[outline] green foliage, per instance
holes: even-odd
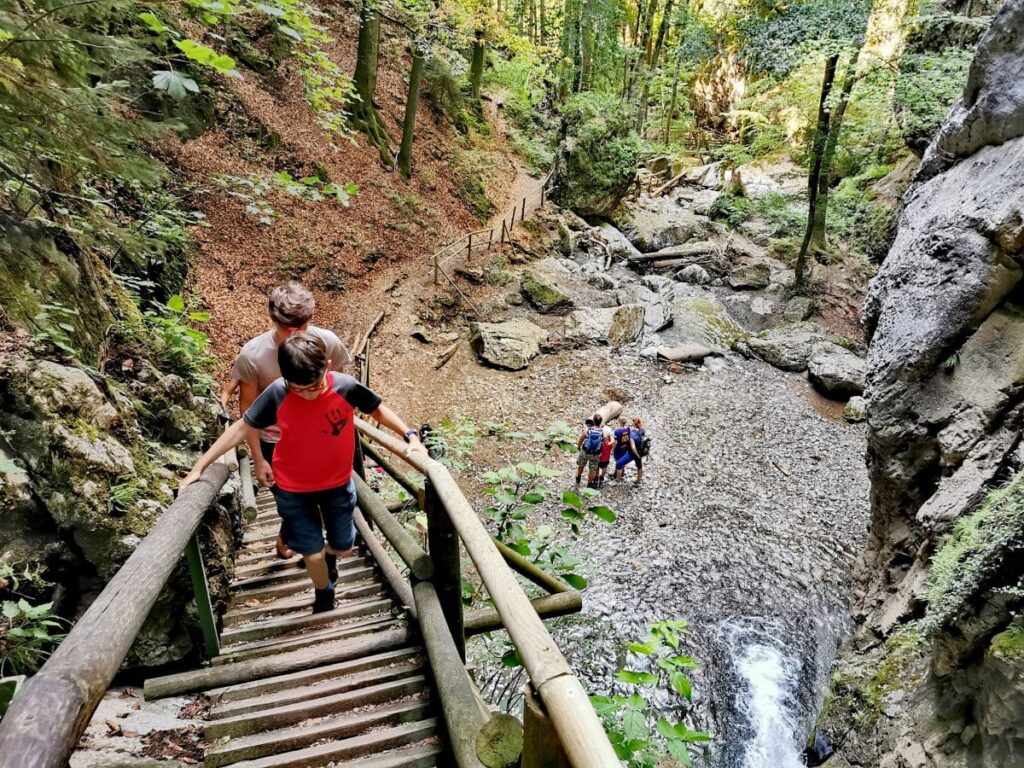
[[[425,445],[432,456],[436,456],[438,461],[452,469],[463,470],[468,468],[468,459],[472,454],[479,439],[480,433],[473,421],[467,417],[444,417],[431,431],[424,440]]]
[[[424,81],[424,94],[436,112],[448,119],[460,132],[467,132],[472,124],[472,118],[468,109],[468,104],[462,89],[462,79],[468,70],[468,65],[463,57],[457,53],[445,48],[439,48],[425,62],[423,75]]]
[[[905,54],[900,61],[900,74],[896,80],[893,101],[893,111],[900,127],[900,131],[908,147],[918,152],[923,152],[956,99],[960,97],[974,51],[955,48],[948,48],[938,53],[918,54]]]
[[[577,572],[581,561],[565,546],[566,535],[578,536],[582,525],[593,516],[610,523],[616,520],[615,512],[604,504],[593,503],[598,493],[591,489],[585,489],[579,494],[569,491],[563,492],[561,518],[568,524],[566,529],[543,524],[535,528],[528,527],[527,522],[538,507],[549,500],[549,494],[542,481],[558,476],[559,472],[538,464],[522,463],[516,466],[485,473],[483,477],[487,485],[484,491],[492,497],[492,505],[483,511],[496,526],[498,539],[545,570],[558,576],[575,588],[581,590],[587,587],[587,580]]]
[[[714,202],[709,211],[710,218],[726,222],[733,227],[738,227],[750,218],[752,214],[753,206],[749,199],[728,193],[722,193]]]
[[[209,313],[191,308],[182,296],[177,294],[170,297],[165,305],[154,300],[144,314],[149,338],[145,340],[154,359],[164,367],[181,372],[190,378],[194,390],[203,393],[212,393],[215,389],[215,383],[211,375],[216,363],[210,353],[208,336],[194,327],[192,323],[206,323],[209,319]]]
[[[990,647],[990,652],[1002,659],[1016,659],[1024,655],[1024,619],[1018,616],[1011,623],[1007,629],[993,637]]]
[[[806,225],[806,215],[795,209],[792,204],[792,198],[771,191],[754,202],[754,209],[758,215],[762,216],[769,226],[772,237],[783,238],[798,236],[802,233]]]
[[[633,182],[642,145],[633,130],[634,115],[632,111],[618,99],[601,93],[587,92],[571,97],[562,109],[563,129],[566,136],[558,162],[559,173],[552,197],[560,204],[582,215],[606,214],[617,205]]]
[[[925,631],[937,630],[959,617],[966,609],[970,600],[989,588],[1013,586],[990,582],[998,577],[1000,565],[1008,558],[1021,557],[1024,552],[1024,474],[1019,474],[1004,486],[990,493],[978,509],[958,521],[950,534],[943,539],[930,564],[927,598],[928,606],[924,621]]]
[[[71,337],[76,331],[73,321],[76,316],[76,312],[58,303],[41,304],[41,310],[32,320],[39,330],[33,337],[36,341],[47,343],[56,348],[71,358],[75,358],[76,354]]]
[[[656,692],[663,690],[680,697],[683,710],[689,709],[693,686],[686,672],[698,666],[694,658],[680,654],[683,636],[688,628],[684,620],[666,620],[650,624],[647,639],[627,643],[627,651],[647,669],[620,668],[615,678],[626,687],[626,693],[607,696],[592,696],[591,700],[605,727],[617,755],[630,768],[657,768],[667,756],[686,766],[692,765],[691,747],[712,741],[710,735],[704,732],[691,730],[684,722],[673,723],[663,716],[657,718],[653,702]],[[656,725],[651,732],[652,721]]]
[[[16,600],[8,600],[0,603],[0,612],[3,630],[0,634],[0,676],[12,674],[30,674],[38,670],[65,636],[64,627],[67,623],[52,614],[52,602],[33,606],[23,598]],[[0,570],[0,580],[5,578],[4,571]]]
[[[282,191],[295,198],[316,203],[332,198],[341,206],[348,207],[350,198],[358,193],[358,185],[354,183],[336,184],[325,181],[318,176],[312,176],[295,179],[286,172],[280,171],[266,177],[254,176],[246,178],[227,174],[219,174],[213,177],[214,182],[220,187],[228,191],[229,195],[244,202],[246,213],[257,217],[259,224],[269,225],[279,213],[265,197],[273,191]]]

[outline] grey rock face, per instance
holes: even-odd
[[[516,319],[498,323],[474,323],[470,324],[471,338],[471,345],[482,360],[496,367],[512,370],[518,370],[526,367],[530,361],[540,353],[540,344],[549,337],[545,330],[525,319]]]
[[[571,339],[601,343],[607,343],[614,348],[636,340],[644,329],[645,310],[643,306],[636,304],[627,304],[618,307],[610,308],[596,308],[572,311],[565,319],[565,336]]]
[[[808,363],[808,376],[813,385],[825,394],[831,397],[842,398],[860,394],[864,391],[865,375],[865,365],[864,360],[843,347],[831,342],[821,342],[813,346]]]
[[[814,304],[813,300],[807,297],[797,296],[788,301],[785,306],[783,312],[783,316],[786,321],[791,323],[804,321],[808,319],[814,311]]]
[[[779,306],[772,298],[757,294],[749,293],[743,293],[723,296],[721,300],[731,316],[747,331],[755,333],[763,331],[775,324],[779,315]]]
[[[609,252],[613,255],[623,256],[627,258],[640,255],[640,251],[636,248],[622,232],[613,225],[608,223],[603,223],[597,228],[605,241]]]
[[[728,282],[731,287],[738,290],[755,290],[768,287],[770,279],[770,267],[767,263],[757,262],[739,266],[729,273]]]
[[[636,249],[642,252],[653,252],[667,247],[681,245],[693,239],[701,239],[708,235],[713,229],[710,221],[703,217],[697,216],[692,209],[680,206],[669,198],[647,198],[640,204],[632,206],[628,211],[628,224],[623,224],[622,230]]]

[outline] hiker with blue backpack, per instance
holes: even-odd
[[[614,432],[614,454],[616,466],[614,477],[616,481],[622,481],[625,466],[634,461],[638,470],[635,485],[642,481],[643,472],[642,459],[649,454],[651,442],[642,425],[642,420],[638,417],[634,417],[631,426],[626,426],[625,418],[619,420],[620,427]]]
[[[597,413],[594,417],[585,420],[585,428],[578,440],[577,472],[575,485],[579,487],[584,469],[588,469],[588,487],[595,488],[598,474],[598,466],[603,438],[603,431],[601,427],[602,417]]]

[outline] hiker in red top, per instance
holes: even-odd
[[[381,397],[350,376],[329,371],[327,351],[322,338],[301,331],[287,338],[277,349],[282,377],[266,388],[240,419],[230,426],[196,464],[180,485],[180,489],[198,480],[204,470],[224,453],[276,423],[281,435],[274,453],[272,469],[278,512],[283,519],[287,546],[302,555],[315,589],[314,614],[334,608],[337,556],[351,553],[355,535],[353,520],[356,495],[352,474],[356,440],[354,418],[356,409],[371,416],[383,425],[405,436],[411,450],[424,450],[417,433],[381,402]],[[327,527],[327,547],[322,528]]]

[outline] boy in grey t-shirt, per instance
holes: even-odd
[[[345,373],[352,362],[351,354],[332,331],[308,325],[315,310],[315,299],[309,291],[298,282],[292,281],[276,287],[269,295],[268,309],[274,328],[252,339],[243,346],[234,363],[231,374],[232,382],[239,382],[239,411],[244,414],[260,394],[281,375],[278,359],[278,348],[287,338],[303,330],[324,341],[330,370]],[[273,486],[272,458],[275,446],[280,439],[280,432],[275,424],[260,431],[259,440],[247,441],[254,463],[254,474],[260,485]],[[279,557],[290,557],[294,554],[285,546],[283,525],[277,539],[276,547]]]

